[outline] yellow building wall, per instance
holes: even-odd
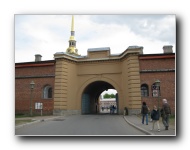
[[[126,64],[127,70],[127,74],[128,86],[127,84],[128,92],[128,99],[129,97],[128,105],[129,109],[133,110],[132,114],[133,113],[139,113],[134,111],[139,111],[139,110],[141,107],[141,94],[140,83],[140,79],[139,62],[138,55],[136,55],[132,54],[127,60],[127,66]]]
[[[138,113],[141,107],[141,100],[140,79],[139,66],[138,53],[131,53],[134,51],[130,51],[125,57],[116,59],[115,60],[109,59],[103,60],[105,61],[99,60],[95,60],[90,58],[82,59],[84,61],[78,61],[78,59],[67,56],[64,54],[56,58],[55,80],[54,99],[54,114],[61,114],[66,112],[77,113],[81,113],[81,103],[82,95],[86,87],[90,84],[97,81],[102,81],[106,82],[110,84],[117,90],[119,99],[118,103],[119,113],[122,114],[125,107],[127,107],[131,113]],[[96,56],[98,56],[102,53],[98,52]],[[105,54],[109,54],[108,52]],[[87,60],[91,59],[91,61]]]

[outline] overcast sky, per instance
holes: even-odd
[[[111,51],[111,54],[120,54],[130,46],[136,45],[145,47],[143,50],[144,54],[161,53],[163,52],[163,45],[172,45],[175,53],[176,41],[176,24],[175,15],[74,15],[75,38],[77,42],[76,46],[79,54],[83,55],[87,55],[87,49],[89,48],[110,47]],[[70,36],[71,25],[71,21],[72,15],[15,15],[15,62],[30,62],[35,60],[35,54],[42,54],[42,60],[53,60],[55,52],[65,52],[69,45],[68,41]]]

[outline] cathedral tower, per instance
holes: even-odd
[[[75,37],[74,24],[74,16],[72,16],[71,29],[71,35],[69,41],[69,46],[66,51],[66,53],[74,55],[78,55],[78,49],[76,47],[76,41],[74,35]]]

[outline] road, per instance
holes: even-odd
[[[52,120],[39,122],[34,124],[28,125],[25,126],[15,130],[15,135],[22,136],[35,136],[33,135],[40,136],[47,135],[52,136],[56,136],[60,135],[67,136],[89,136],[93,135],[98,136],[96,135],[103,136],[120,136],[141,135],[145,135],[144,133],[136,129],[128,124],[124,119],[122,115],[110,115],[106,114],[108,115],[77,115],[67,116],[60,118]]]

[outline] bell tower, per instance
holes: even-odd
[[[74,28],[74,16],[72,16],[71,29],[71,35],[69,41],[69,46],[66,51],[66,53],[74,55],[78,55],[76,56],[80,55],[78,53],[78,49],[76,47],[75,33]]]

